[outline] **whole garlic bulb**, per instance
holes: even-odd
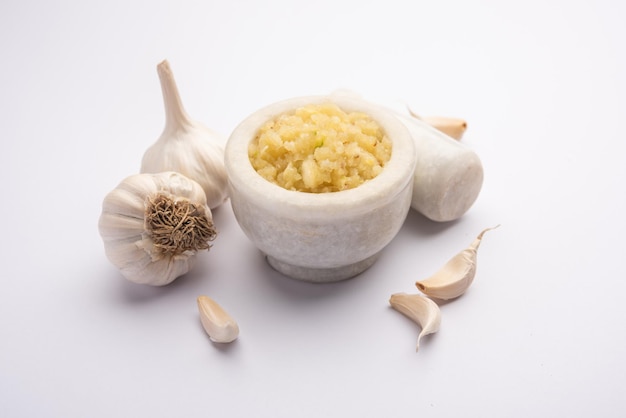
[[[163,172],[155,174],[137,174],[129,176],[105,197],[99,222],[99,231],[104,243],[105,252],[108,258],[121,272],[127,279],[136,283],[159,286],[166,285],[187,272],[193,267],[197,251],[208,250],[217,233],[213,224],[211,211],[207,204],[205,194],[198,183],[178,173],[172,172]]]
[[[223,203],[228,197],[228,181],[224,163],[224,152],[223,145],[225,138],[198,122],[191,119],[184,109],[172,71],[166,59],[157,65],[157,70],[161,85],[164,103],[166,120],[164,130],[156,142],[145,151],[140,168],[140,173],[156,173],[166,171],[178,172],[199,183],[204,190],[209,208],[214,209]]]

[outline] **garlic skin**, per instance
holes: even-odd
[[[419,294],[409,294],[402,292],[391,295],[389,302],[393,308],[418,324],[421,328],[417,341],[416,351],[419,351],[420,339],[426,335],[434,333],[439,330],[441,322],[441,314],[439,306],[432,300]]]
[[[200,314],[200,319],[204,329],[212,341],[218,343],[229,343],[238,338],[239,332],[239,328],[237,323],[219,304],[209,297],[204,295],[197,298],[197,303]]]
[[[166,117],[164,130],[156,142],[146,150],[143,156],[140,169],[140,173],[155,173],[167,171],[174,171],[184,175],[200,184],[206,196],[208,206],[213,210],[221,205],[228,197],[228,182],[226,170],[224,164],[224,147],[225,137],[190,118],[184,109],[174,77],[168,61],[164,60],[156,66],[161,85]]]
[[[457,254],[453,257],[439,270],[435,274],[424,280],[418,281],[415,284],[420,291],[429,296],[438,299],[446,300],[458,297],[465,293],[472,283],[476,274],[477,252],[485,232],[489,231],[498,227],[498,224],[496,227],[484,229],[475,239],[470,246]]]
[[[216,238],[217,233],[213,226],[211,211],[207,204],[204,192],[198,183],[178,173],[172,172],[164,172],[155,174],[137,174],[129,176],[105,197],[98,226],[107,257],[120,271],[125,278],[136,283],[158,286],[167,285],[193,268],[197,251],[210,249],[210,242]]]

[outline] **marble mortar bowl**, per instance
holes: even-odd
[[[381,252],[398,233],[410,208],[416,159],[414,142],[407,128],[389,111],[360,99],[337,96],[310,96],[290,99],[269,105],[255,112],[242,121],[231,134],[225,148],[225,163],[229,181],[231,203],[236,219],[243,231],[264,255],[274,269],[291,278],[313,282],[332,282],[350,278],[364,271],[374,263]],[[319,104],[332,102],[346,112],[359,111],[367,114],[378,123],[392,142],[392,155],[379,175],[355,188],[338,192],[314,193],[287,190],[266,180],[254,170],[248,156],[248,145],[265,122],[309,104]]]

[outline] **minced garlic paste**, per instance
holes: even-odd
[[[282,115],[262,126],[257,135],[249,144],[248,153],[252,165],[259,174],[269,181],[289,190],[315,193],[340,191],[353,188],[378,175],[390,158],[392,145],[380,126],[367,115],[359,112],[346,113],[334,104],[308,105],[297,109],[291,113]]]

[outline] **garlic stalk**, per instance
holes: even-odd
[[[123,276],[132,282],[157,286],[166,285],[187,272],[193,267],[197,252],[209,249],[217,234],[212,221],[212,215],[203,190],[196,182],[178,173],[172,172],[164,172],[155,174],[137,174],[127,177],[105,197],[99,222],[99,231],[104,243],[105,253],[112,264],[119,268]]]
[[[457,254],[453,257],[439,270],[433,275],[428,278],[415,283],[418,289],[426,295],[438,299],[446,300],[455,298],[461,296],[469,287],[472,283],[476,272],[477,252],[485,232],[496,228],[500,225],[492,228],[488,228],[482,231],[475,239],[470,246]]]
[[[408,294],[403,292],[397,293],[391,295],[389,302],[393,308],[418,324],[421,328],[417,341],[416,351],[419,351],[419,347],[420,341],[423,336],[437,332],[439,329],[441,321],[441,314],[439,306],[432,300],[419,294]]]
[[[237,322],[216,302],[207,296],[199,296],[197,299],[198,308],[200,313],[200,319],[203,327],[211,341],[219,343],[229,343],[235,340],[239,334],[239,328]]]
[[[156,142],[145,151],[142,161],[140,173],[156,173],[166,171],[178,172],[199,183],[204,191],[207,199],[208,206],[213,209],[222,204],[228,198],[228,190],[227,175],[224,164],[224,154],[223,145],[225,138],[198,122],[191,119],[184,109],[172,71],[166,59],[157,65],[157,70],[161,85],[166,117],[164,130]]]

